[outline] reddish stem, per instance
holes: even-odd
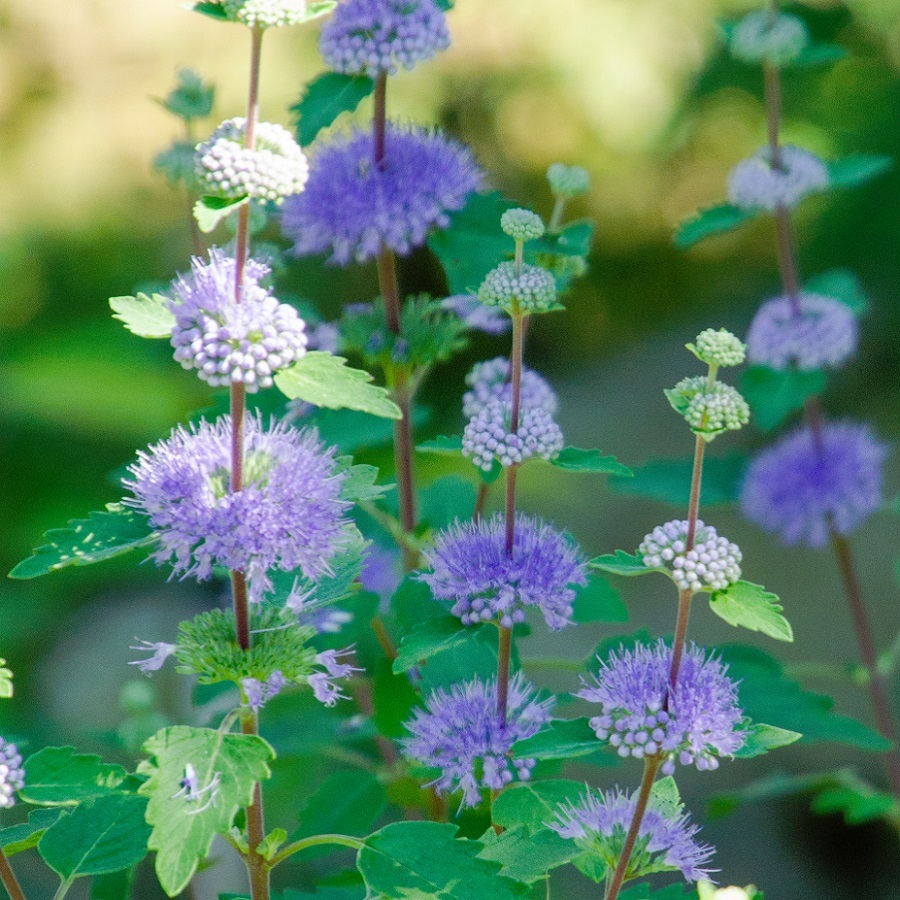
[[[10,900],[25,900],[25,896],[10,865],[8,859],[0,846],[0,880],[9,895]]]

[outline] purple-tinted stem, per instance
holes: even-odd
[[[25,896],[7,859],[0,846],[0,880],[9,895],[10,900],[25,900]]]
[[[657,772],[661,762],[661,757],[656,755],[645,757],[644,766],[644,771],[635,808],[635,812],[620,856],[605,896],[605,900],[616,900],[622,887],[633,850],[636,843],[643,818],[646,811]]]

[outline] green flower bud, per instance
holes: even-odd
[[[545,229],[544,223],[538,215],[527,209],[517,208],[506,211],[501,218],[501,227],[504,232],[516,240],[523,242],[537,239],[543,236]]]
[[[805,24],[799,17],[786,13],[779,13],[774,15],[767,10],[758,10],[747,15],[736,24],[730,36],[730,49],[733,56],[737,59],[747,63],[767,63],[778,66],[792,62],[797,59],[809,43],[809,35]]]
[[[703,362],[711,366],[723,367],[739,365],[744,362],[746,354],[746,345],[730,332],[724,329],[715,330],[710,328],[705,330],[698,335],[694,343],[686,345],[689,350]]]
[[[693,432],[708,441],[727,430],[738,430],[749,421],[749,406],[739,392],[731,386],[720,382],[714,382],[709,386],[707,376],[697,376],[683,379],[672,389],[665,392],[673,408],[683,416]]]
[[[547,177],[551,190],[556,197],[571,198],[586,192],[590,185],[590,176],[584,168],[577,166],[569,166],[562,163],[554,163],[548,168]]]
[[[556,307],[556,283],[552,275],[546,270],[536,266],[524,264],[519,272],[515,262],[504,262],[488,273],[478,292],[479,301],[488,306],[499,306],[511,314],[517,304],[520,312],[527,314],[548,311]]]

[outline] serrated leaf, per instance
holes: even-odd
[[[344,358],[320,351],[313,351],[306,354],[290,368],[282,370],[275,375],[275,384],[290,399],[299,399],[317,406],[335,409],[348,408],[385,418],[402,419],[402,412],[390,398],[388,391],[370,383],[373,377],[367,372],[349,367]]]
[[[32,556],[22,561],[9,573],[9,577],[16,579],[31,579],[71,565],[80,566],[103,561],[141,547],[145,547],[155,542],[157,536],[151,531],[148,518],[118,504],[108,504],[105,512],[91,512],[86,520],[71,520],[66,528],[49,530],[44,536],[47,543],[37,548]]]
[[[586,717],[568,720],[556,719],[547,724],[534,736],[518,742],[514,745],[513,752],[515,758],[546,760],[559,759],[568,759],[591,754],[603,749]]]
[[[579,624],[597,622],[624,622],[628,620],[628,611],[618,592],[602,578],[592,577],[588,581],[586,585],[577,589],[574,604],[573,621]]]
[[[523,825],[534,833],[543,829],[547,823],[555,820],[560,806],[577,802],[585,796],[586,784],[570,780],[555,779],[550,780],[512,784],[499,795],[492,804],[492,821],[505,829]]]
[[[480,842],[455,838],[457,827],[451,824],[428,822],[400,822],[387,826],[369,837],[358,855],[358,866],[371,893],[389,900],[471,900],[484,897],[493,900],[510,900],[528,895],[528,886],[499,875],[499,864],[478,858],[484,847]]]
[[[827,164],[828,171],[829,187],[836,188],[852,187],[864,184],[884,174],[892,168],[893,160],[889,156],[859,154],[832,161]]]
[[[498,191],[485,194],[473,193],[468,199],[465,208],[450,214],[450,228],[434,231],[428,239],[428,245],[441,262],[446,274],[451,294],[469,294],[476,293],[487,273],[503,261],[511,257],[514,250],[513,241],[500,229],[500,220],[503,213],[516,205],[505,199]]]
[[[8,699],[12,697],[14,692],[13,681],[13,673],[9,668],[5,667],[6,660],[0,657],[0,699]]]
[[[188,68],[184,68],[178,71],[178,85],[163,99],[159,100],[160,104],[168,111],[174,115],[188,122],[196,118],[204,118],[210,115],[213,107],[215,91],[214,86],[205,84],[199,74]]]
[[[116,796],[103,797],[81,804],[69,814],[62,817],[45,832],[38,845],[38,851],[48,866],[65,880],[86,876],[114,872],[131,867],[146,856],[150,828],[143,819],[148,803],[143,797],[121,794]]]
[[[39,751],[27,759],[24,764],[26,774],[25,785],[20,794],[22,799],[32,804],[50,806],[75,805],[85,800],[120,793],[128,788],[123,786],[129,775],[122,766],[103,762],[99,756],[92,754],[78,754],[73,747],[49,747]]]
[[[735,753],[735,757],[741,759],[748,759],[763,755],[772,750],[794,743],[804,736],[800,733],[763,724],[754,723],[748,729],[748,734],[744,745]]]
[[[53,809],[38,809],[31,812],[26,822],[0,830],[0,847],[7,857],[35,847],[47,829],[66,813],[60,808]]]
[[[621,477],[629,477],[633,474],[629,468],[620,463],[612,456],[602,456],[599,450],[589,450],[572,447],[566,447],[555,457],[548,461],[554,466],[563,470],[588,473],[614,475]]]
[[[197,200],[193,208],[193,213],[201,232],[205,234],[211,233],[221,222],[240,207],[249,202],[248,196],[235,199],[228,199],[208,196],[204,196]]]
[[[346,476],[341,486],[341,499],[353,502],[369,501],[378,499],[393,489],[395,485],[377,485],[379,471],[376,466],[361,464],[349,465],[350,459],[345,457],[337,460],[339,471],[346,471]],[[341,463],[347,463],[346,468],[341,467]]]
[[[646,566],[640,556],[630,554],[621,550],[616,550],[614,554],[609,554],[596,557],[588,561],[591,567],[613,574],[628,577],[661,571],[663,570]]]
[[[850,717],[833,713],[834,702],[832,698],[803,690],[798,683],[784,674],[781,664],[772,657],[757,649],[742,645],[727,645],[719,648],[723,660],[728,666],[728,676],[739,683],[738,691],[740,703],[745,715],[753,721],[770,723],[777,727],[802,734],[801,742],[827,741],[838,742],[864,750],[881,752],[890,748],[890,743],[870,727]]]
[[[362,101],[373,93],[375,85],[373,79],[360,75],[348,75],[336,72],[324,72],[309,83],[299,101],[290,108],[290,112],[294,113],[297,119],[296,137],[299,144],[305,147],[312,143],[320,132],[334,123],[342,113],[354,111]]]
[[[633,477],[628,479],[613,477],[609,483],[611,488],[620,493],[633,494],[680,507],[687,507],[690,498],[693,458],[651,460],[642,466],[635,467]],[[739,499],[743,472],[747,464],[747,458],[742,454],[732,454],[727,456],[709,458],[704,462],[702,503],[706,506],[735,503]]]
[[[112,297],[109,302],[114,314],[114,318],[124,323],[125,327],[135,335],[147,338],[169,338],[175,325],[175,317],[169,308],[169,298],[155,293],[151,296],[139,292],[136,296]]]
[[[214,19],[222,21],[230,21],[227,13],[221,3],[210,0],[203,0],[192,4],[188,4],[188,8],[196,12]]]
[[[805,285],[805,290],[837,299],[849,306],[858,316],[865,312],[869,304],[869,298],[863,289],[858,277],[851,270],[837,269],[821,273],[809,279]]]
[[[472,637],[467,627],[461,625],[460,620],[454,616],[443,616],[428,619],[403,637],[396,658],[393,663],[393,672],[398,673],[406,672],[441,652],[465,645]]]
[[[194,190],[196,186],[195,161],[195,148],[194,144],[181,141],[175,141],[167,148],[157,153],[153,160],[153,169],[161,174],[172,184],[184,183],[189,190]]]
[[[676,231],[674,241],[679,248],[688,248],[708,237],[726,233],[739,227],[754,217],[755,213],[749,212],[727,203],[723,203],[700,211],[697,215],[683,223]]]
[[[157,851],[156,871],[161,885],[168,895],[174,897],[187,885],[201,860],[206,859],[215,834],[229,831],[237,810],[251,803],[254,784],[269,777],[268,761],[274,756],[271,747],[256,735],[225,734],[216,730],[174,726],[160,731],[145,743],[143,750],[154,758],[141,768],[150,777],[140,788],[140,794],[149,797],[146,819],[153,828],[148,847]],[[193,767],[198,787],[205,791],[198,799],[190,800],[184,795],[182,783],[188,763]]]
[[[783,607],[775,594],[767,591],[762,586],[741,580],[730,585],[727,589],[713,592],[710,597],[710,608],[721,618],[733,627],[742,627],[752,631],[759,631],[777,640],[788,642],[793,642],[793,633],[789,622],[782,614]]]
[[[741,382],[741,391],[751,408],[756,423],[763,432],[772,431],[792,413],[803,408],[806,398],[823,392],[827,379],[827,373],[822,370],[804,371],[793,369],[782,372],[758,365],[750,367],[743,372]]]
[[[520,882],[531,884],[544,877],[552,870],[570,861],[583,852],[573,841],[565,839],[552,830],[544,829],[533,833],[523,825],[507,830],[498,836],[490,829],[482,840],[485,845],[479,858],[502,864],[501,874]]]

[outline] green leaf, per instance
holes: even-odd
[[[201,0],[188,7],[196,12],[214,19],[225,21],[230,21],[227,13],[221,3],[210,0]]]
[[[498,191],[485,194],[472,194],[463,209],[450,215],[451,223],[448,229],[434,231],[428,240],[428,245],[440,261],[446,273],[451,294],[467,294],[476,293],[487,273],[503,261],[511,257],[514,251],[514,242],[500,229],[500,220],[503,213],[516,205],[505,199]]]
[[[208,196],[203,196],[194,204],[193,213],[201,233],[208,234],[215,230],[219,223],[240,207],[249,202],[248,196],[235,199],[231,199]]]
[[[807,45],[796,58],[786,65],[791,68],[800,67],[809,67],[828,64],[839,61],[847,56],[847,50],[843,46],[833,43],[820,42]]]
[[[726,589],[713,592],[710,597],[710,607],[716,614],[730,625],[761,632],[777,640],[788,642],[793,642],[793,633],[789,622],[782,614],[783,607],[776,595],[765,590],[762,586],[744,581],[738,581]]]
[[[565,839],[552,830],[544,829],[533,833],[523,825],[507,830],[498,836],[491,828],[482,839],[485,845],[479,858],[502,864],[501,875],[529,884],[545,877],[549,871],[567,863],[584,852],[571,840]]]
[[[492,804],[492,819],[495,824],[505,828],[524,826],[534,833],[541,831],[547,822],[555,820],[560,805],[577,802],[585,796],[586,787],[584,783],[571,780],[556,779],[542,781],[518,783],[513,784],[502,792]]]
[[[548,461],[554,466],[567,471],[614,475],[621,477],[629,477],[633,474],[631,470],[617,461],[614,456],[602,456],[599,450],[588,450],[572,447],[566,447],[554,458]]]
[[[348,408],[385,418],[402,419],[402,412],[390,398],[388,391],[371,384],[372,376],[367,372],[348,367],[344,358],[320,351],[313,351],[306,354],[290,368],[278,372],[275,376],[275,384],[290,399],[299,399],[317,406],[323,406],[333,409]]]
[[[605,579],[597,577],[591,577],[585,586],[577,589],[574,605],[573,621],[580,624],[598,622],[624,622],[628,620],[628,611],[619,594]]]
[[[674,884],[661,888],[656,889],[645,883],[630,886],[619,894],[619,900],[694,900],[696,894],[688,888],[680,884]]]
[[[40,840],[38,850],[45,862],[65,880],[90,875],[114,872],[133,866],[146,855],[150,829],[144,818],[148,801],[132,794],[98,798],[80,805],[49,828]]]
[[[869,299],[856,275],[849,270],[837,269],[821,273],[809,279],[805,285],[805,290],[835,298],[846,304],[858,315],[862,315],[866,310],[869,304]]]
[[[119,793],[128,789],[123,785],[129,775],[122,766],[103,762],[99,756],[91,754],[77,754],[73,747],[49,747],[41,750],[27,759],[24,764],[26,775],[25,785],[20,794],[24,801],[37,805],[53,806],[64,805],[75,805],[85,800]]]
[[[156,154],[152,162],[153,170],[163,175],[171,184],[175,185],[183,183],[189,191],[195,191],[197,182],[194,165],[195,155],[195,144],[176,140],[167,148]]]
[[[898,813],[898,801],[890,794],[875,789],[859,779],[846,778],[846,783],[833,785],[825,788],[815,795],[812,805],[813,812],[824,815],[840,813],[848,824],[857,825],[887,816],[896,821]]]
[[[136,870],[132,867],[121,871],[96,876],[92,879],[90,893],[90,900],[129,900]]]
[[[341,499],[353,502],[376,500],[393,489],[394,485],[377,485],[379,471],[376,466],[359,464],[360,465],[349,465],[353,460],[349,457],[339,457],[336,461],[338,465],[338,470],[342,472],[346,471],[347,475],[341,486]]]
[[[528,895],[527,886],[501,876],[499,864],[478,858],[484,847],[480,842],[454,838],[458,828],[451,824],[428,822],[399,822],[387,826],[369,837],[358,855],[358,866],[371,893],[389,900],[472,900],[476,898],[507,900]]]
[[[852,187],[864,184],[886,173],[893,165],[893,160],[890,156],[858,154],[829,162],[828,165],[829,187],[836,188]]]
[[[544,760],[553,759],[568,759],[595,753],[603,749],[603,745],[598,740],[586,717],[569,720],[557,719],[553,720],[534,736],[518,742],[514,746],[514,757],[519,758]]]
[[[412,709],[421,703],[421,698],[407,676],[395,673],[392,669],[390,660],[382,659],[373,669],[373,701],[374,709],[373,722],[384,736],[395,739],[408,735],[405,725],[411,714]]]
[[[165,98],[158,101],[165,109],[174,115],[188,122],[196,118],[205,118],[211,114],[214,101],[215,87],[204,83],[200,75],[191,69],[184,68],[178,71],[178,84]]]
[[[148,847],[157,851],[156,871],[161,885],[168,895],[174,897],[188,884],[200,861],[206,858],[215,835],[229,831],[237,810],[251,803],[254,784],[269,777],[268,761],[274,756],[271,747],[262,739],[253,735],[226,734],[216,730],[177,726],[161,730],[146,742],[143,749],[155,759],[141,765],[141,772],[150,776],[140,789],[141,794],[150,798],[146,819],[153,828]],[[205,791],[196,801],[185,798],[182,785],[188,763],[193,767],[200,790]],[[215,803],[210,796],[215,791]]]
[[[0,830],[0,848],[4,853],[8,857],[36,846],[43,835],[60,817],[66,814],[62,809],[38,809],[31,812],[26,822]]]
[[[462,452],[462,439],[458,436],[449,436],[441,435],[433,439],[422,442],[416,446],[416,450],[420,452],[432,454],[459,457]]]
[[[804,736],[800,733],[763,724],[754,723],[749,727],[746,742],[735,754],[735,758],[748,759],[763,755],[774,749],[792,744]]]
[[[771,431],[784,421],[791,413],[802,408],[807,398],[820,393],[824,390],[828,374],[823,370],[802,371],[795,369],[784,371],[774,371],[766,366],[750,366],[742,373],[741,391],[750,406],[757,425],[764,432]]]
[[[689,503],[693,463],[693,458],[651,460],[642,466],[636,467],[632,478],[610,478],[609,486],[618,493],[633,494],[680,507],[686,507]],[[743,472],[748,460],[743,454],[731,454],[726,456],[709,458],[704,462],[703,481],[703,505],[708,506],[733,503],[738,500]]]
[[[393,672],[398,673],[406,672],[441,652],[465,645],[472,639],[469,629],[461,625],[457,617],[448,615],[429,619],[404,636],[398,650],[398,655],[393,664]]]
[[[471,481],[449,475],[441,478],[429,485],[420,492],[420,519],[434,529],[445,528],[457,520],[467,520],[471,517],[476,501],[476,490]]]
[[[727,645],[720,648],[722,659],[728,666],[728,676],[739,683],[740,705],[749,719],[758,722],[767,722],[777,727],[802,734],[801,742],[832,741],[871,751],[885,751],[891,744],[870,727],[849,717],[832,712],[834,701],[829,697],[804,691],[798,683],[785,675],[779,662],[761,651],[745,645]]]
[[[676,231],[674,242],[679,248],[688,248],[710,236],[726,233],[739,227],[754,217],[755,213],[746,211],[727,203],[723,203],[701,211],[697,215],[683,223]]]
[[[383,811],[388,800],[385,788],[375,775],[357,770],[340,772],[330,776],[305,800],[299,812],[300,827],[291,837],[292,841],[320,834],[346,834],[354,836],[365,836]],[[315,848],[293,859],[309,858],[323,852],[330,852],[333,848]]]
[[[640,556],[629,554],[621,550],[616,550],[614,554],[609,554],[596,557],[589,561],[590,566],[612,574],[629,577],[663,570],[646,566]]]
[[[106,560],[138,548],[148,546],[156,541],[156,535],[150,530],[148,518],[118,504],[108,504],[105,512],[92,512],[85,520],[71,520],[66,528],[49,530],[44,536],[47,543],[37,548],[32,556],[19,563],[8,575],[15,579],[31,579],[71,565],[82,566]]]
[[[5,667],[6,660],[0,657],[0,699],[8,699],[12,697],[14,692],[13,681],[13,672],[9,668]]]
[[[362,101],[373,93],[375,85],[373,79],[360,75],[355,76],[332,72],[324,72],[309,83],[299,101],[289,109],[295,114],[297,121],[296,137],[299,144],[304,147],[312,143],[320,132],[334,123],[342,113],[354,111]]]
[[[169,308],[169,298],[155,293],[151,296],[139,292],[136,297],[126,296],[110,298],[109,302],[115,318],[123,322],[128,330],[138,336],[149,338],[170,338],[175,322],[175,317]]]

